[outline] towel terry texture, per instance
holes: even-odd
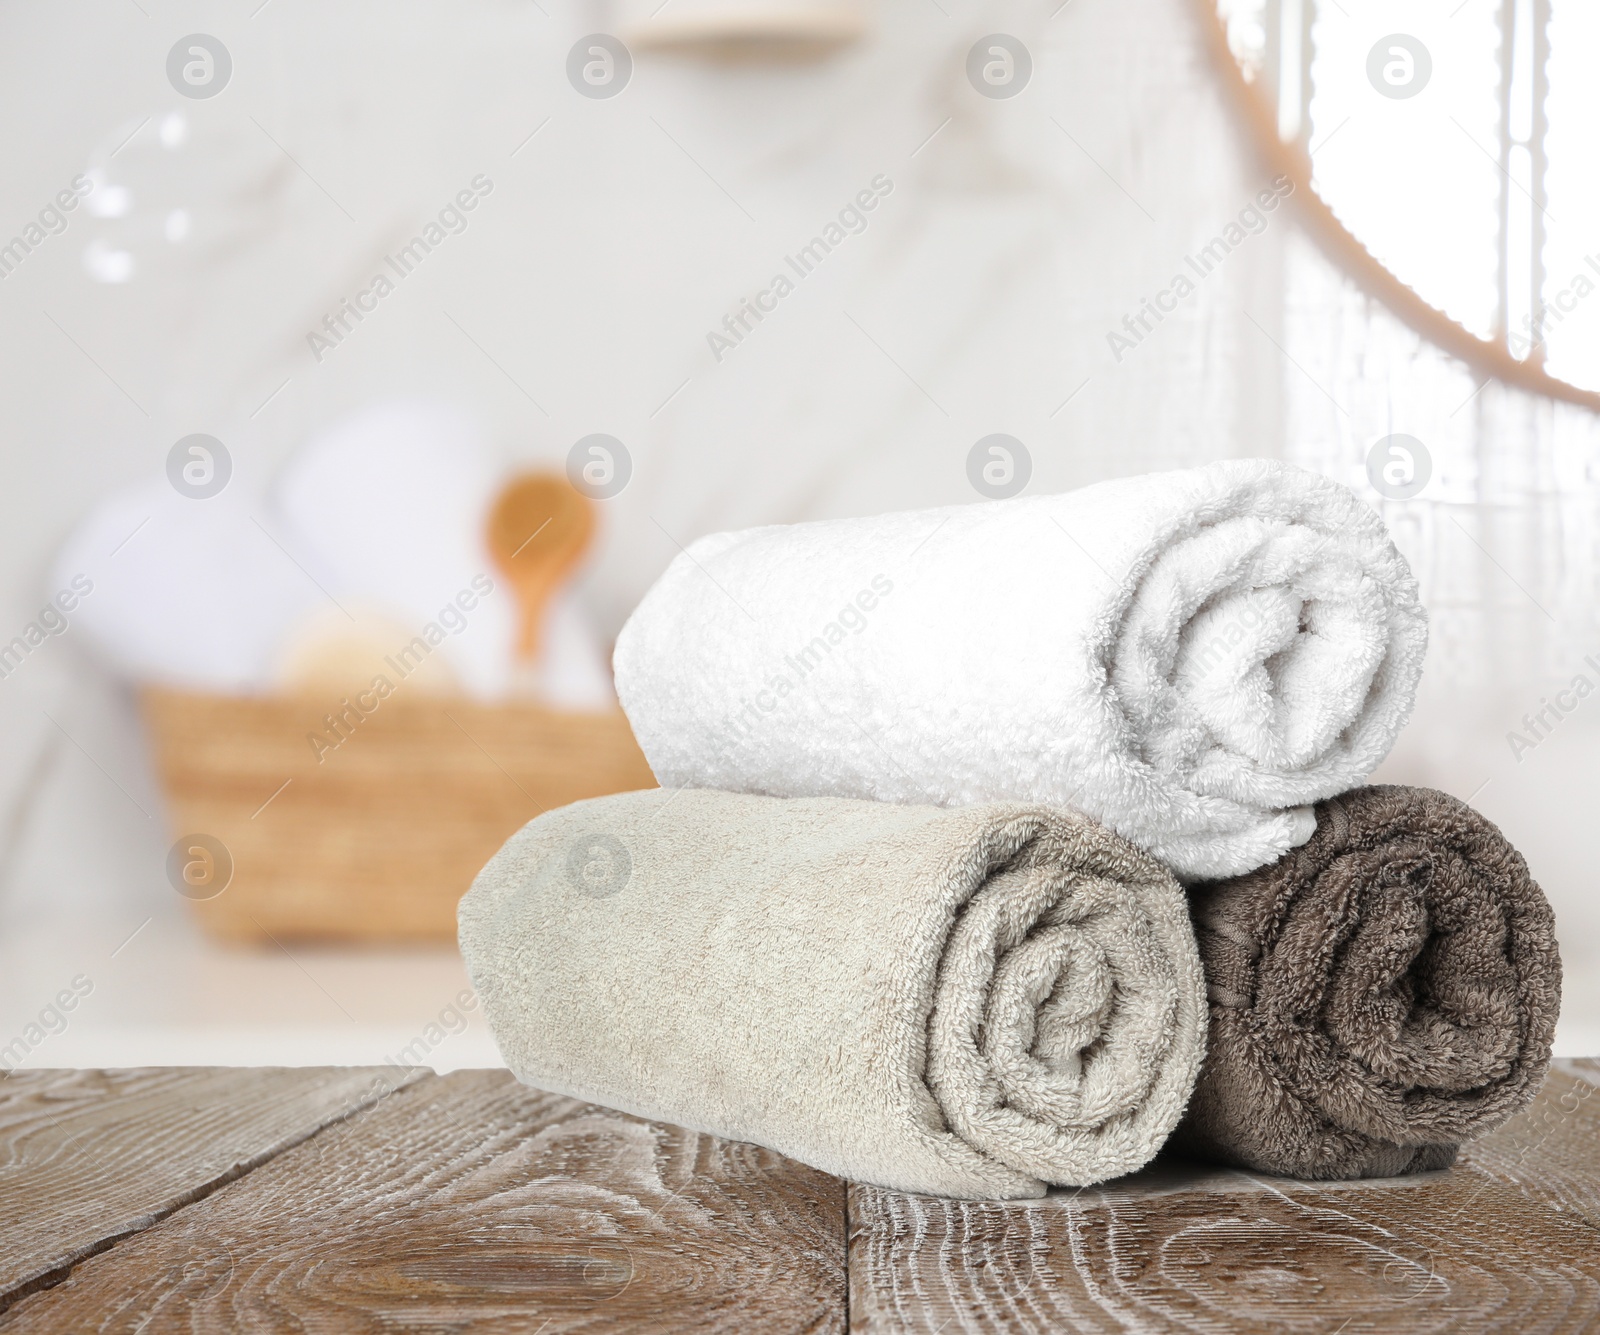
[[[1453,797],[1428,789],[1375,785],[1319,804],[1314,837],[1276,864],[1228,881],[1193,888],[1192,904],[1210,996],[1210,1053],[1175,1148],[1255,1169],[1305,1178],[1381,1176],[1448,1166],[1460,1142],[1481,1135],[1520,1111],[1538,1091],[1548,1062],[1559,1006],[1561,973],[1550,906],[1519,855],[1492,824]]]
[[[1179,1120],[1200,1066],[1205,1028],[1204,984],[1182,890],[1164,868],[1104,828],[1073,814],[1014,803],[948,809],[825,798],[792,800],[692,789],[618,794],[543,814],[514,836],[485,868],[459,907],[460,946],[502,1054],[521,1080],[548,1089],[734,1139],[763,1144],[836,1174],[897,1189],[975,1198],[1041,1196],[1047,1183],[1088,1184],[1135,1170],[1153,1156]]]
[[[616,688],[659,782],[788,796],[840,796],[948,806],[1007,800],[1074,806],[1153,853],[1185,879],[1229,877],[1267,863],[1311,836],[1313,803],[1363,781],[1386,754],[1410,710],[1422,664],[1427,630],[1414,579],[1377,516],[1342,485],[1274,460],[1230,460],[1193,469],[1105,482],[1070,493],[866,518],[769,527],[703,537],[678,556],[632,615],[616,644]]]

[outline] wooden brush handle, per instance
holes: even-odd
[[[538,655],[540,631],[549,603],[563,581],[591,543],[595,523],[592,504],[558,473],[534,472],[516,476],[505,485],[490,510],[486,534],[490,553],[515,590],[521,615],[516,654],[525,661]]]

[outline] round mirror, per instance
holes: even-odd
[[[1587,67],[1587,55],[1600,52],[1600,6],[1575,0],[1404,0],[1200,0],[1217,40],[1217,51],[1261,150],[1301,185],[1318,241],[1373,294],[1388,302],[1403,319],[1481,372],[1560,398],[1600,408],[1600,175],[1594,170],[1600,130],[1600,82]]]

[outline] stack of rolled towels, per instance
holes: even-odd
[[[836,1174],[899,1190],[978,1198],[1024,1198],[1136,1171],[1166,1145],[1218,1162],[1311,1179],[1433,1170],[1528,1103],[1544,1076],[1559,1005],[1560,968],[1550,907],[1516,850],[1471,807],[1432,789],[1361,786],[1390,749],[1412,706],[1426,650],[1426,618],[1410,571],[1375,513],[1330,479],[1276,461],[1234,460],[1051,496],[711,535],[685,549],[641,602],[615,649],[617,692],[662,788],[595,799],[539,816],[483,870],[460,908],[460,945],[507,1063],[527,1083],[694,1129],[759,1143]]]

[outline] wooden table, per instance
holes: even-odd
[[[1423,1177],[1352,1184],[1307,1184],[1172,1161],[1115,1184],[1024,1203],[963,1203],[851,1185],[752,1145],[726,1142],[521,1087],[502,1072],[400,1073],[395,1069],[165,1069],[19,1072],[0,1083],[0,1329],[26,1331],[306,1330],[311,1331],[994,1331],[1571,1331],[1600,1329],[1600,1061],[1558,1063],[1531,1112],[1466,1151],[1456,1169]]]

